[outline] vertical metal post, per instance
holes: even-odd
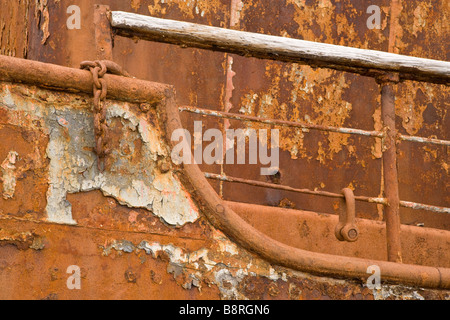
[[[395,114],[395,95],[393,85],[398,82],[398,75],[394,74],[387,74],[378,78],[377,81],[381,87],[381,97],[382,119],[385,132],[383,151],[383,165],[384,185],[385,195],[389,203],[385,208],[385,216],[387,244],[388,260],[394,262],[402,262],[400,230],[400,225],[399,204],[400,206],[398,183],[396,137],[397,133],[396,129]]]
[[[110,21],[109,16],[110,13],[109,6],[105,5],[94,4],[94,21],[95,33],[96,55],[96,60],[113,60],[112,51],[112,45],[113,47],[112,38],[112,30]]]

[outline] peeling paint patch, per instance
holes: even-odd
[[[244,4],[242,0],[231,0],[231,12],[230,25],[232,28],[238,26],[240,21],[241,12],[244,6]]]
[[[31,122],[30,118],[43,120],[49,137],[46,155],[50,160],[48,172],[47,210],[48,220],[56,223],[73,224],[71,204],[66,199],[67,194],[96,190],[101,190],[105,196],[112,196],[121,204],[130,207],[145,208],[169,224],[181,226],[187,223],[196,221],[199,216],[198,209],[176,176],[172,172],[160,173],[157,162],[169,156],[157,127],[147,121],[146,114],[132,111],[140,109],[130,104],[108,101],[106,118],[114,141],[113,152],[108,158],[109,167],[103,172],[99,172],[96,164],[97,158],[94,152],[93,118],[88,100],[78,99],[69,94],[55,94],[45,91],[37,90],[25,92],[31,99],[23,99],[15,92],[4,89],[0,93],[0,100],[9,101],[8,107],[12,120],[19,114],[26,114],[27,122]],[[46,96],[45,101],[40,100],[39,96]]]
[[[344,95],[349,83],[344,74],[328,70],[316,70],[310,67],[293,64],[289,66],[283,66],[277,63],[267,61],[266,74],[271,81],[269,89],[263,92],[249,92],[241,98],[240,112],[249,115],[255,115],[262,118],[277,119],[339,127],[343,127],[346,120],[350,118],[353,107],[351,103],[344,100]],[[328,143],[319,143],[317,153],[314,155],[304,147],[305,134],[309,130],[296,128],[280,128],[280,148],[290,152],[292,159],[302,158],[315,159],[323,164],[330,160],[345,147],[349,145],[349,136],[331,132],[325,133]],[[280,92],[280,79],[289,79],[291,89],[289,94],[290,100],[282,103],[283,98]],[[305,105],[312,105],[311,113],[305,113]],[[264,124],[256,124],[252,123],[247,126],[264,128]],[[317,102],[310,103],[311,95],[318,96]],[[332,81],[334,85],[328,85]]]
[[[0,247],[7,245],[13,245],[17,247],[17,249],[22,250],[30,249],[37,250],[42,250],[45,246],[42,238],[29,231],[25,232],[15,233],[9,232],[5,230],[0,229]]]
[[[13,198],[15,190],[16,184],[16,172],[15,174],[16,168],[15,164],[18,156],[18,153],[14,151],[10,151],[5,159],[2,163],[0,167],[1,167],[2,175],[1,180],[3,184],[3,190],[2,194],[4,199],[8,199]]]
[[[166,15],[167,10],[172,7],[176,7],[184,14],[191,18],[198,16],[204,17],[206,13],[207,14],[213,14],[218,12],[223,9],[223,5],[220,0],[154,0],[154,4],[148,6],[148,10],[151,16],[156,16],[159,14]],[[225,10],[220,11],[225,13]]]
[[[41,30],[43,34],[42,36],[41,43],[43,45],[45,44],[50,35],[49,30],[49,24],[50,20],[48,8],[47,4],[47,0],[36,0],[35,7],[35,13],[34,13],[36,21],[37,26],[39,29],[39,24]]]
[[[377,159],[381,159],[382,157],[382,139],[380,138],[375,138],[375,140],[374,145],[370,148],[372,148],[372,153],[373,157]],[[377,108],[374,113],[373,115],[374,125],[374,130],[378,131],[382,131],[383,127],[381,116],[381,108]]]
[[[232,106],[231,102],[229,101],[231,100],[233,91],[235,88],[233,84],[233,78],[236,74],[233,70],[232,68],[233,64],[233,57],[229,55],[227,58],[226,86],[225,91],[225,110],[223,111],[227,112],[231,110]],[[229,121],[225,121],[228,123],[227,129],[229,126]]]
[[[425,298],[420,294],[418,289],[410,287],[394,285],[382,285],[380,289],[373,289],[374,300],[414,300],[425,300]]]

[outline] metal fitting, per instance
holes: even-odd
[[[340,241],[354,242],[358,239],[359,233],[358,229],[355,224],[355,215],[356,217],[355,208],[355,198],[354,194],[352,190],[348,188],[344,188],[342,191],[344,197],[341,201],[339,218],[339,222],[335,229],[336,238]]]

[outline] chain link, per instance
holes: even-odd
[[[94,119],[95,149],[97,156],[97,164],[100,171],[104,171],[104,161],[106,156],[111,152],[110,145],[110,136],[108,133],[108,125],[106,119],[106,105],[107,83],[103,76],[109,71],[112,73],[126,76],[130,76],[122,68],[112,61],[102,60],[103,61],[98,60],[94,61],[83,61],[80,65],[80,69],[85,69],[90,71],[93,77],[93,91]]]

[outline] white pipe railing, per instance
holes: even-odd
[[[189,47],[193,47],[232,53],[259,58],[307,64],[312,66],[330,68],[374,77],[384,72],[398,72],[401,80],[414,80],[450,84],[450,62],[420,58],[378,51],[315,42],[262,34],[227,29],[148,16],[112,10],[110,19],[114,31],[121,36],[134,37],[155,41],[169,43]]]

